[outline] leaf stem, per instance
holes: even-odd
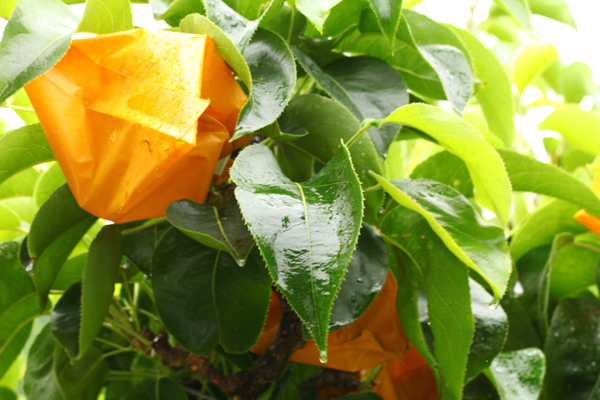
[[[32,108],[19,106],[7,104],[6,104],[1,107],[8,108],[18,111],[23,111],[35,113],[35,110]]]
[[[375,185],[370,187],[364,190],[364,193],[369,193],[375,191],[381,190],[382,188],[381,184],[377,184]]]
[[[113,320],[113,321],[104,322],[103,325],[110,329],[115,330],[115,328],[117,328],[130,335],[134,337],[146,346],[150,345],[152,343],[146,339],[138,333],[131,329],[118,323],[118,322]]]
[[[140,226],[128,229],[122,231],[123,236],[137,232],[159,224],[167,221],[166,217],[161,217]]]
[[[129,347],[122,346],[110,341],[100,338],[96,337],[95,340],[101,343],[103,343],[109,345],[118,349],[121,350],[127,349]]]
[[[364,123],[360,128],[350,139],[346,144],[346,145],[349,149],[362,135],[365,132],[370,128],[372,127],[372,123]]]

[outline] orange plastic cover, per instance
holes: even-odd
[[[165,208],[173,201],[186,198],[200,202],[204,200],[219,160],[229,155],[234,148],[229,140],[234,131],[238,115],[247,98],[227,66],[218,53],[211,38],[205,35],[192,35],[162,31],[154,32],[137,29],[129,31],[73,41],[67,53],[55,67],[25,87],[45,133],[73,193],[81,207],[99,217],[117,222],[124,222],[163,216]]]
[[[600,219],[588,213],[584,210],[579,210],[574,216],[575,219],[597,235],[600,238]],[[600,174],[596,174],[593,179],[591,187],[592,192],[598,197],[600,197]]]
[[[400,324],[396,310],[396,302],[397,286],[392,275],[388,274],[386,281],[381,291],[363,315],[356,321],[328,335],[328,362],[324,364],[319,362],[319,354],[314,341],[307,342],[304,348],[295,352],[290,360],[296,362],[332,368],[351,372],[355,372],[368,368],[396,359],[401,359],[408,346],[408,342]],[[262,354],[275,337],[278,328],[281,315],[281,306],[276,296],[272,295],[268,317],[263,331],[252,352]]]

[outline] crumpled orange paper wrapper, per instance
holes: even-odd
[[[574,216],[575,219],[597,235],[600,238],[600,219],[588,213],[584,210],[579,210]],[[600,197],[600,174],[596,174],[593,179],[591,189],[594,194],[598,197]]]
[[[205,35],[190,35],[163,31],[155,32],[139,29],[73,41],[67,53],[55,67],[25,87],[45,133],[70,187],[80,206],[95,215],[118,223],[163,216],[166,208],[171,202],[185,198],[200,202],[204,200],[214,174],[221,175],[217,167],[225,166],[230,152],[245,141],[228,142],[234,131],[238,115],[247,98],[227,66],[218,53],[211,38]]]
[[[352,323],[329,334],[327,351],[328,355],[328,363],[319,362],[319,354],[314,341],[308,341],[303,349],[297,351],[291,356],[291,361],[353,372],[372,367],[396,359],[402,359],[403,355],[407,348],[408,342],[400,324],[396,310],[396,300],[397,286],[392,275],[388,274],[385,284],[373,302],[361,317]],[[262,333],[252,352],[262,354],[275,337],[277,332],[281,315],[281,306],[276,296],[272,295],[268,317]]]

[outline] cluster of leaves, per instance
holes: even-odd
[[[262,143],[249,145],[238,154],[231,170],[236,200],[201,204],[184,199],[168,206],[164,218],[117,225],[100,220],[78,207],[21,87],[51,68],[65,53],[75,32],[109,33],[133,28],[130,0],[88,0],[81,20],[66,7],[78,0],[17,0],[1,2],[0,16],[9,19],[0,44],[0,102],[16,111],[28,125],[0,134],[0,346],[0,379],[14,389],[22,363],[27,365],[21,391],[30,399],[134,399],[186,399],[185,392],[226,399],[218,387],[197,379],[184,367],[169,368],[138,348],[150,345],[143,329],[169,334],[169,341],[210,360],[224,374],[247,369],[256,356],[251,353],[265,323],[273,284],[283,294],[326,361],[328,333],[356,321],[373,301],[390,270],[398,286],[397,313],[408,339],[430,365],[440,398],[562,399],[595,397],[600,375],[600,306],[596,271],[600,255],[600,241],[571,217],[581,208],[600,218],[600,200],[591,192],[589,164],[600,152],[598,112],[582,110],[577,103],[597,92],[587,64],[562,65],[553,46],[534,40],[530,12],[575,25],[563,0],[497,0],[480,29],[497,38],[504,51],[493,53],[470,32],[435,22],[398,0],[287,0],[149,0],[156,16],[183,33],[208,34],[250,97],[240,114],[234,137],[253,136]],[[518,114],[540,105],[554,105],[555,111],[539,126],[562,134],[562,138],[544,141],[552,163],[535,161],[514,126],[515,102]],[[262,399],[297,399],[299,382],[318,373],[320,368],[292,363]],[[521,94],[532,85],[542,90],[544,97],[526,106],[520,103]],[[0,398],[15,398],[14,392],[0,388]],[[491,210],[496,217],[484,221],[481,210]]]

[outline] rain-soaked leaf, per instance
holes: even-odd
[[[497,389],[501,400],[537,400],[539,397],[545,372],[545,361],[544,354],[539,348],[529,348],[516,351],[502,353],[495,358],[486,374],[494,383]]]

